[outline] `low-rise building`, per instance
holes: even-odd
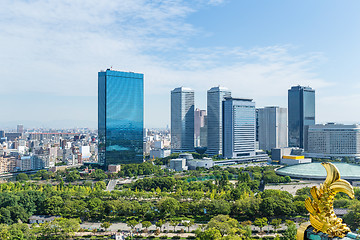
[[[198,159],[188,160],[186,164],[187,165],[189,170],[194,170],[201,167],[208,169],[214,166],[214,161],[210,158],[205,158],[201,159]]]
[[[176,171],[184,171],[188,170],[188,166],[187,168],[186,163],[187,160],[184,158],[178,158],[176,159],[171,159],[170,162],[170,169],[172,169]]]
[[[309,126],[308,131],[308,141],[307,156],[312,157],[322,158],[333,157],[347,157],[360,158],[360,125],[356,124],[349,125],[330,123],[325,124],[318,124]]]

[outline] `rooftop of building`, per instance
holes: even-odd
[[[176,88],[170,92],[193,92],[195,91],[190,88],[186,87],[179,87],[177,88]]]
[[[360,125],[358,124],[345,124],[330,122],[331,123],[321,124],[311,125],[310,124],[309,129],[360,129]]]
[[[213,87],[209,90],[208,91],[208,92],[212,92],[225,91],[230,91],[228,88],[220,86],[216,86],[218,87]]]
[[[289,88],[289,92],[291,90],[296,91],[294,90],[298,91],[300,90],[311,91],[316,91],[309,86],[304,86],[298,85],[296,86],[292,86],[290,90]]]
[[[225,97],[225,100],[233,100],[242,101],[246,101],[250,102],[254,100],[253,99],[239,98],[229,97]]]

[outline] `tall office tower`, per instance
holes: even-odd
[[[179,87],[171,91],[171,148],[172,152],[179,152],[194,151],[194,91],[189,88]]]
[[[22,124],[18,124],[20,125],[17,125],[17,133],[24,133],[24,128]]]
[[[195,143],[195,147],[200,147],[200,142],[201,128],[205,126],[205,122],[206,110],[201,110],[197,108],[196,107],[194,114],[194,125]]]
[[[274,106],[275,107],[267,107],[258,109],[259,137],[259,148],[263,150],[270,150],[274,148],[280,148],[288,146],[287,115],[287,109]]]
[[[106,167],[111,164],[143,163],[143,120],[144,104],[143,100],[144,92],[143,81],[143,74],[130,72],[124,72],[107,69],[98,73],[98,123],[99,145],[98,149],[99,153],[99,164],[103,165]]]
[[[200,147],[207,147],[207,132],[208,130],[207,125],[208,127],[207,120],[207,116],[208,115],[204,116],[204,126],[200,128]]]
[[[234,98],[228,97],[223,102],[223,157],[228,158],[239,158],[249,156],[255,156],[256,127],[255,104],[251,99]]]
[[[218,86],[220,87],[214,87],[207,91],[207,116],[208,130],[207,135],[208,139],[207,144],[207,153],[209,156],[222,154],[222,103],[225,97],[231,97],[231,92],[226,88]]]
[[[0,138],[4,138],[5,136],[5,131],[4,130],[0,130]]]
[[[288,91],[288,135],[289,147],[297,147],[307,149],[307,132],[308,126],[315,124],[315,90],[309,87],[297,86],[293,86]]]

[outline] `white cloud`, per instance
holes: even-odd
[[[199,33],[197,29],[186,21],[186,17],[205,5],[215,5],[222,4],[223,0],[200,0],[192,5],[187,1],[176,0],[156,1],[136,0],[104,1],[82,1],[78,0],[56,1],[21,1],[3,0],[0,12],[2,19],[0,23],[0,69],[2,73],[0,93],[19,92],[35,92],[67,96],[97,96],[97,71],[112,66],[116,69],[145,73],[146,85],[146,118],[150,126],[157,124],[166,125],[169,117],[169,93],[171,89],[181,85],[195,88],[201,106],[205,106],[205,91],[215,85],[223,85],[232,89],[234,96],[255,98],[270,97],[284,97],[286,103],[287,88],[294,84],[310,85],[318,89],[331,84],[312,74],[311,65],[322,56],[315,52],[300,56],[292,54],[292,46],[270,46],[261,48],[245,49],[240,47],[232,48],[221,46],[214,48],[192,48],[186,40]],[[94,108],[87,105],[84,111],[74,110],[64,114],[67,119],[79,114],[78,118],[95,117],[84,112]]]

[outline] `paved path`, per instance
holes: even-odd
[[[106,190],[106,191],[110,191],[114,190],[114,189],[116,185],[118,180],[110,179],[112,180],[109,180]]]
[[[109,227],[108,231],[112,231],[117,232],[118,230],[123,231],[130,231],[131,229],[132,228],[128,227],[126,223],[120,223],[114,223]],[[86,229],[92,230],[95,229],[100,229],[100,222],[85,222],[81,223],[81,228]],[[167,223],[163,225],[162,230],[174,230],[174,227],[172,226],[168,223]],[[202,225],[196,224],[194,224],[194,225],[190,227],[190,231],[196,230],[197,228],[201,226]],[[187,231],[188,229],[187,227],[183,226],[177,226],[175,231],[183,229]],[[156,230],[156,227],[157,226],[153,225],[149,227],[148,230]],[[141,230],[142,228],[141,224],[137,224],[135,228]]]

